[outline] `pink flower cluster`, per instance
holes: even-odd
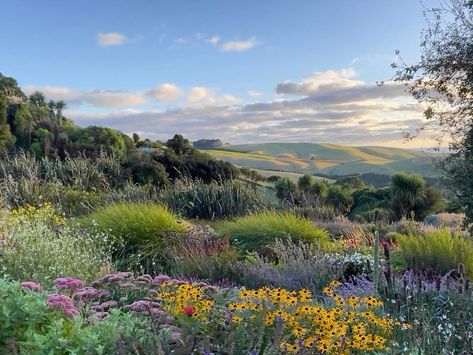
[[[151,300],[138,300],[129,305],[125,306],[125,309],[127,309],[139,314],[148,315],[152,317],[154,317],[161,316],[165,314],[160,308],[159,302],[155,302]]]
[[[21,283],[20,284],[21,288],[26,289],[28,289],[33,291],[40,292],[42,289],[41,285],[35,282],[31,281],[26,281]]]
[[[77,279],[70,277],[65,277],[63,278],[58,278],[53,281],[53,284],[56,288],[61,289],[67,289],[71,291],[72,291],[76,290],[85,285],[85,281],[78,279]]]
[[[47,303],[49,308],[62,310],[67,317],[73,317],[79,315],[79,312],[76,310],[72,300],[69,296],[56,293],[47,295]]]

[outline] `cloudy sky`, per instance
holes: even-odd
[[[407,62],[415,62],[419,55],[420,32],[424,26],[423,6],[436,6],[437,0],[424,0],[423,5],[416,0],[170,0],[84,0],[80,1],[48,0],[3,1],[0,25],[0,73],[15,77],[26,92],[41,91],[50,99],[63,99],[67,104],[66,115],[81,125],[105,125],[153,139],[166,139],[175,133],[181,133],[191,139],[218,138],[231,143],[262,142],[324,142],[361,145],[417,146],[425,147],[433,144],[426,135],[408,144],[402,143],[402,134],[413,130],[422,123],[422,115],[403,87],[390,82],[395,49],[399,49]],[[376,81],[388,80],[383,87],[376,86]]]

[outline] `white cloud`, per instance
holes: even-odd
[[[115,32],[109,32],[105,33],[99,33],[97,36],[97,43],[101,46],[108,46],[121,45],[128,41],[129,40],[127,36],[121,33]]]
[[[29,87],[27,91],[42,90],[48,98],[64,99],[70,108],[66,115],[82,125],[97,124],[114,127],[128,133],[138,129],[147,133],[143,135],[155,139],[166,139],[174,133],[182,133],[190,139],[214,137],[234,143],[254,142],[295,141],[329,142],[345,144],[379,144],[379,142],[401,140],[403,132],[413,130],[423,122],[422,114],[414,104],[414,100],[405,92],[405,86],[390,82],[381,87],[359,80],[352,68],[336,71],[319,72],[297,81],[283,82],[276,86],[281,93],[296,95],[296,97],[254,102],[248,96],[249,102],[243,103],[235,96],[228,94],[219,94],[217,89],[204,86],[194,86],[186,91],[186,100],[178,101],[180,106],[158,109],[140,105],[151,100],[170,101],[179,97],[185,91],[173,84],[166,83],[142,92],[128,92],[104,90],[81,91],[67,88],[49,87]],[[81,109],[80,103],[111,108],[97,112]],[[251,98],[258,97],[258,92],[252,91],[247,93]]]
[[[112,90],[80,90],[62,87],[28,85],[23,88],[26,93],[30,94],[36,91],[40,91],[45,95],[47,99],[56,100],[64,100],[70,106],[77,106],[86,104],[102,108],[111,108],[129,106],[138,106],[147,102],[150,97],[157,101],[172,101],[179,97],[182,93],[178,86],[168,83],[164,83],[148,91],[136,92],[131,92]]]
[[[212,45],[217,45],[219,43],[220,39],[220,37],[218,36],[214,36],[210,38],[209,41]]]
[[[212,99],[212,93],[210,89],[205,87],[192,87],[188,95],[188,100],[190,103],[194,103],[205,100],[207,101],[211,99]]]
[[[363,85],[363,81],[355,80],[356,72],[352,67],[338,71],[332,70],[321,72],[316,72],[298,82],[292,82],[288,81],[278,84],[275,91],[279,94],[306,95],[312,95],[330,92],[330,91],[361,86]]]
[[[224,42],[220,45],[220,50],[224,51],[225,52],[242,52],[250,49],[257,45],[258,43],[254,37],[250,38],[251,39],[241,41],[241,40],[230,41]]]
[[[248,90],[248,95],[253,98],[257,98],[261,96],[262,94],[262,93],[257,91],[251,90],[249,92]]]
[[[169,83],[165,83],[149,91],[148,94],[152,97],[157,101],[170,101],[175,100],[182,95],[182,91],[181,90],[177,85]]]

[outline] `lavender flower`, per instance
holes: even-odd
[[[165,282],[169,282],[171,280],[169,276],[162,274],[157,276],[152,280],[152,284],[155,285],[159,285]]]

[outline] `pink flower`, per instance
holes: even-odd
[[[31,281],[27,281],[20,283],[21,288],[23,289],[27,289],[38,292],[42,290],[42,288],[38,283]]]
[[[63,311],[66,316],[71,317],[78,315],[79,313],[75,308],[75,307],[72,300],[69,296],[61,294],[54,293],[48,295],[47,298],[48,307],[52,309],[58,309]]]
[[[85,301],[86,300],[91,300],[97,297],[99,293],[100,292],[96,289],[92,287],[85,287],[80,289],[74,293],[74,297],[76,297],[81,300]]]
[[[73,291],[85,285],[85,281],[78,279],[77,279],[70,277],[66,277],[64,278],[58,278],[53,281],[53,285],[57,288],[60,289],[67,289]]]

